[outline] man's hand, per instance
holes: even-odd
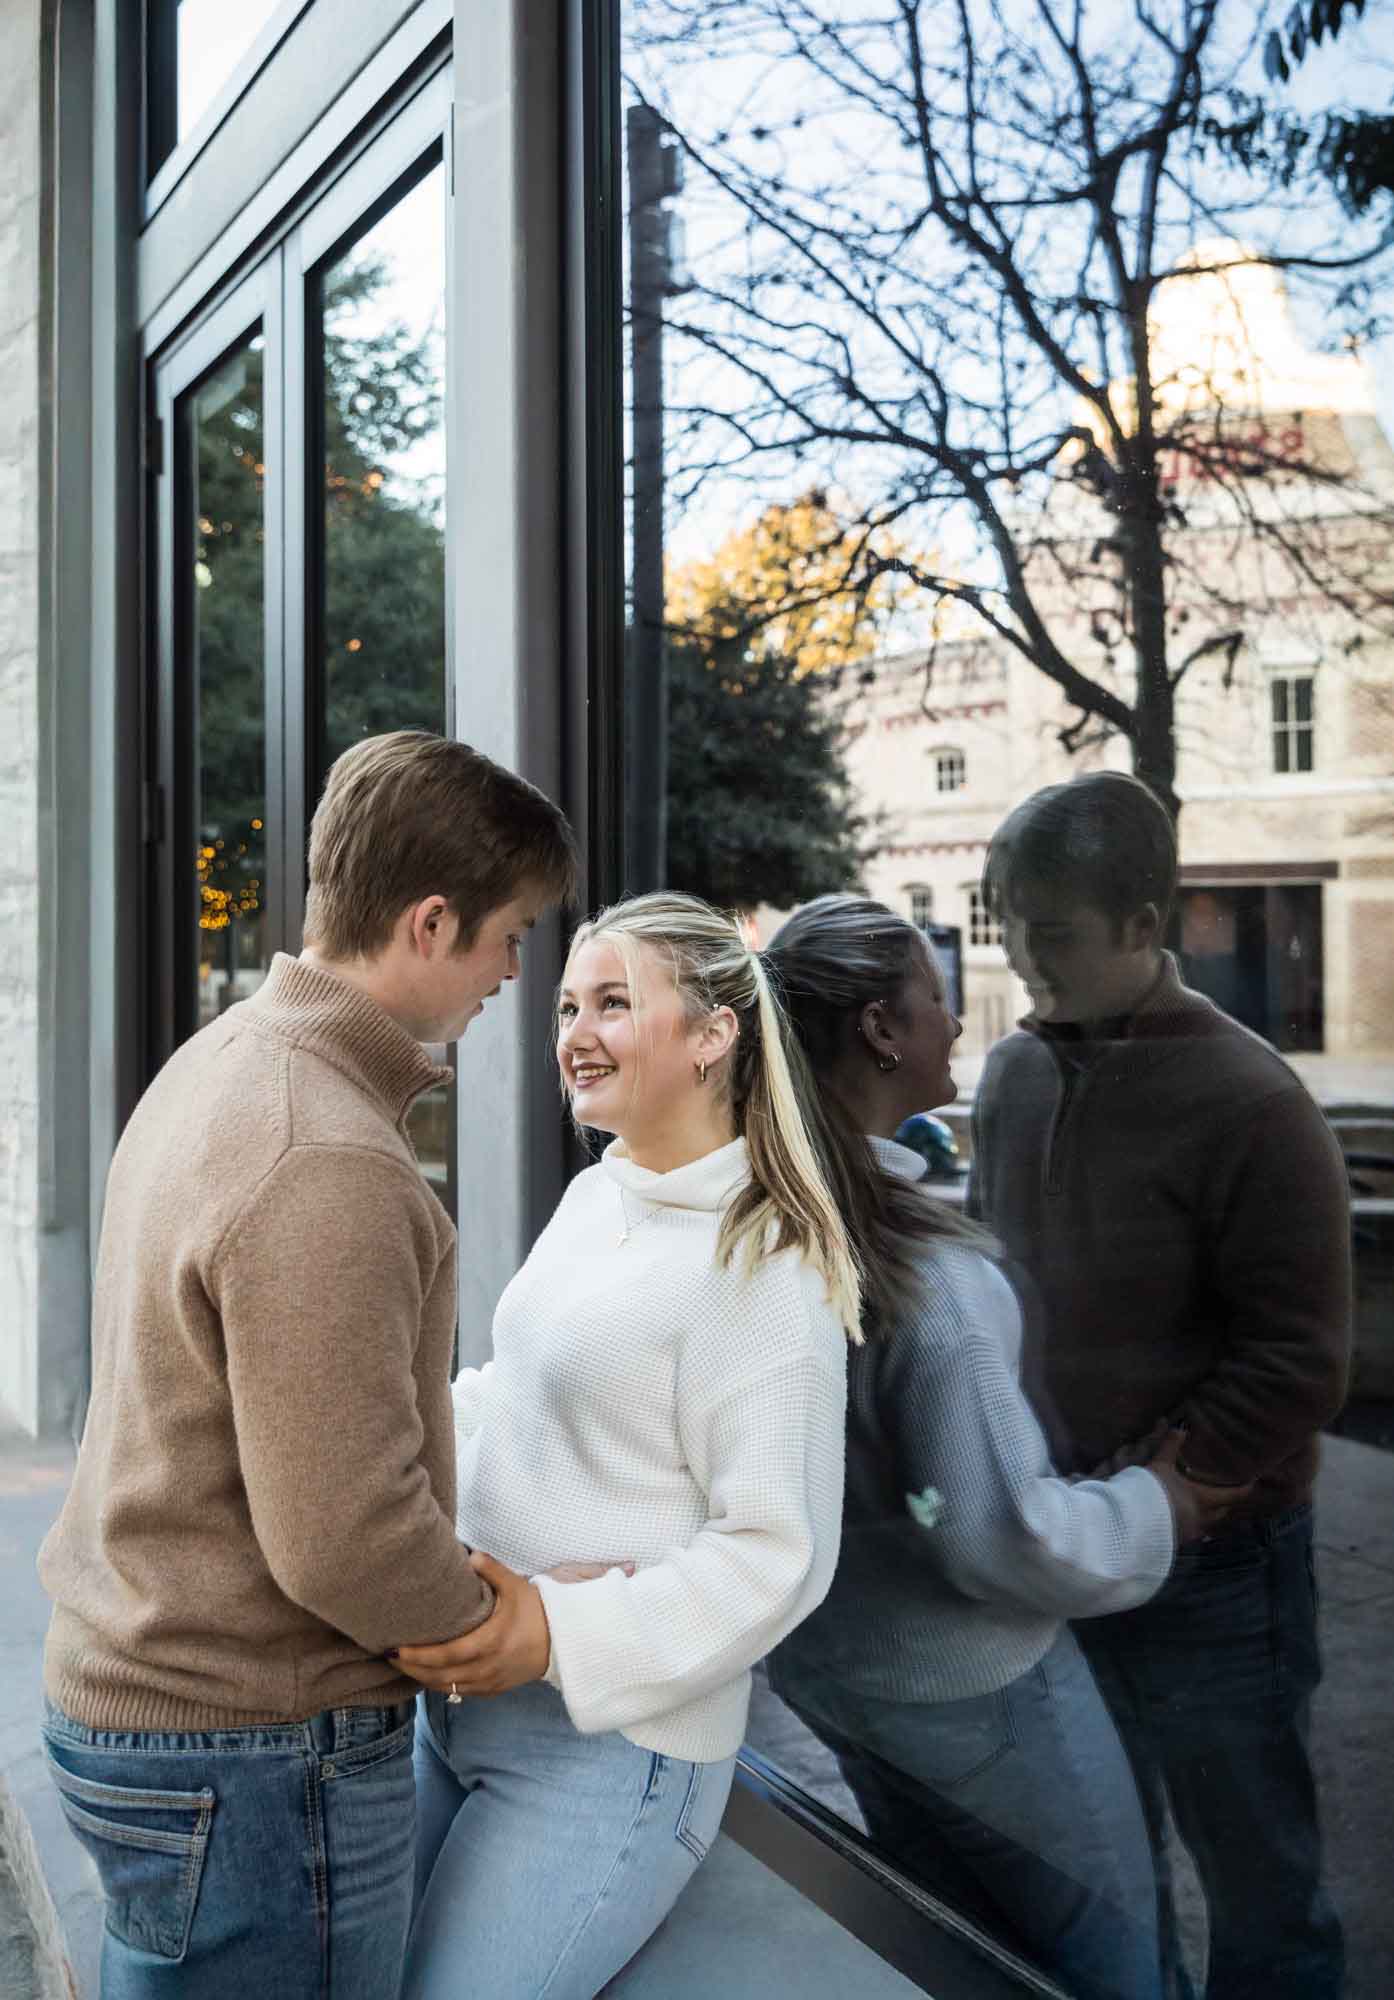
[[[1164,1486],[1173,1509],[1178,1546],[1203,1537],[1213,1532],[1252,1490],[1252,1482],[1241,1486],[1214,1486],[1192,1479],[1179,1470],[1177,1460],[1187,1435],[1183,1429],[1174,1428],[1167,1431],[1157,1451],[1147,1462],[1147,1468]]]
[[[544,1677],[550,1658],[550,1634],[542,1598],[534,1583],[477,1550],[470,1555],[471,1567],[493,1588],[497,1602],[486,1623],[441,1645],[403,1646],[389,1656],[402,1671],[428,1689],[474,1696],[494,1696]]]

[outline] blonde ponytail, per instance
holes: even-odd
[[[861,1344],[861,1276],[852,1245],[820,1165],[802,1107],[811,1099],[811,1079],[783,1009],[773,992],[760,954],[750,953],[757,994],[758,1049],[742,1120],[751,1166],[751,1181],[728,1210],[719,1241],[719,1254],[753,1269],[772,1241],[776,1249],[797,1246],[825,1279],[829,1299],[853,1343]]]
[[[813,1079],[759,954],[749,948],[733,920],[693,896],[659,891],[606,909],[576,932],[571,951],[600,936],[614,941],[624,958],[632,989],[637,989],[637,946],[646,945],[669,961],[679,993],[691,1019],[728,1006],[738,1019],[739,1036],[717,1084],[729,1092],[735,1128],[747,1143],[751,1178],[727,1209],[718,1239],[719,1260],[753,1272],[767,1255],[795,1248],[822,1276],[831,1302],[852,1342],[861,1343],[861,1273],[852,1240],[830,1188],[813,1135],[820,1130]]]

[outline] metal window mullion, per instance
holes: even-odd
[[[282,292],[284,482],[282,574],[283,675],[280,735],[283,779],[283,818],[280,850],[283,887],[282,918],[287,951],[299,951],[303,929],[308,819],[314,803],[308,776],[315,757],[313,719],[318,681],[312,639],[323,558],[311,484],[318,425],[311,408],[310,383],[318,376],[308,349],[312,329],[317,331],[318,316],[309,310],[300,234],[297,230],[284,245],[281,276]]]
[[[285,865],[287,816],[284,718],[287,680],[284,561],[287,481],[283,253],[277,249],[270,262],[263,326],[263,572],[264,808],[269,878],[264,901],[267,942],[271,951],[290,949],[287,926],[288,878]]]

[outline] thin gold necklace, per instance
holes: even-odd
[[[623,1224],[622,1231],[617,1240],[616,1247],[622,1249],[632,1234],[655,1216],[659,1211],[659,1205],[652,1206],[631,1225],[628,1214],[623,1187],[616,1183],[621,1208]]]

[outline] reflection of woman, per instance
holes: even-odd
[[[404,1987],[409,2000],[471,1992],[497,2000],[583,2000],[613,1976],[660,1923],[716,1834],[745,1728],[750,1667],[823,1597],[835,1563],[841,1501],[846,1339],[859,1314],[856,1266],[808,1137],[764,969],[728,920],[691,898],[658,894],[618,906],[579,932],[560,995],[559,1067],[578,1122],[616,1134],[602,1161],[577,1177],[496,1312],[493,1363],[456,1381],[460,1530],[500,1598],[493,1617],[466,1643],[480,1658],[435,1674],[416,1648],[401,1655],[433,1687],[502,1695],[491,1702],[429,1695],[418,1756],[420,1897]],[[595,1565],[583,1582],[546,1574],[568,1565]]]
[[[1022,1944],[1082,1997],[1134,2000],[1160,1992],[1152,1863],[1132,1777],[1112,1724],[1064,1619],[1122,1609],[1150,1598],[1169,1573],[1174,1547],[1173,1512],[1195,1526],[1194,1502],[1166,1460],[1074,1485],[1052,1475],[1044,1438],[1017,1385],[1020,1315],[1011,1287],[964,1224],[915,1185],[924,1163],[889,1138],[907,1115],[953,1099],[948,1060],[959,1026],[945,1005],[943,981],[919,932],[879,904],[852,897],[823,897],[789,920],[766,953],[818,1084],[841,1169],[833,1187],[863,1261],[869,1340],[850,1357],[844,1546],[825,1604],[781,1646],[770,1666],[774,1687],[836,1751],[873,1834],[903,1867],[949,1898],[1011,1926]]]

